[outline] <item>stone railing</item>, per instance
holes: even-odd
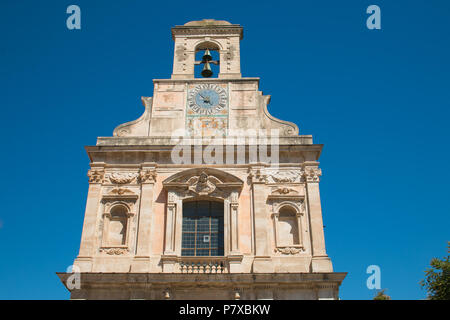
[[[203,273],[201,274],[208,273],[214,274],[221,273],[229,273],[228,260],[224,257],[180,257],[178,261],[180,273]]]

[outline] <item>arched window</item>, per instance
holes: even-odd
[[[122,206],[116,206],[111,209],[110,215],[109,226],[108,224],[107,244],[111,246],[116,246],[125,245],[126,243],[127,219],[128,221],[127,213],[127,209]]]
[[[182,245],[181,252],[182,256],[224,256],[224,207],[223,203],[215,201],[208,201],[202,200],[200,201],[187,201],[183,203],[182,238]]]
[[[197,45],[195,49],[195,61],[194,74],[196,78],[206,77],[206,78],[210,77],[217,78],[220,71],[219,64],[220,55],[220,51],[219,47],[215,42],[206,41]],[[201,73],[206,70],[204,69],[208,69],[211,71],[210,75]],[[204,56],[209,52],[209,56]]]

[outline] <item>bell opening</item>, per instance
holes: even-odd
[[[194,74],[195,78],[217,78],[220,71],[220,66],[215,62],[218,62],[220,56],[217,50],[205,48],[204,50],[203,48],[196,51],[195,59],[197,62],[194,69]]]

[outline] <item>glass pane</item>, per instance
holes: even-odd
[[[211,231],[214,232],[218,232],[219,230],[219,219],[215,218],[211,218]]]
[[[195,248],[195,234],[193,233],[184,233],[182,236],[182,248]]]
[[[198,235],[197,233],[197,248],[209,248],[210,246],[210,238],[209,234],[203,234],[199,233]]]
[[[219,247],[218,234],[211,234],[211,248],[217,248]]]
[[[194,256],[195,254],[194,255],[194,250],[189,250],[183,249],[182,252],[182,256]]]
[[[210,226],[210,218],[208,217],[202,217],[197,220],[197,232],[208,232],[209,234]]]
[[[209,256],[209,249],[204,250],[198,249],[197,250],[197,254],[195,255],[200,256]]]
[[[183,218],[182,231],[184,232],[188,231],[190,232],[194,232],[195,230],[195,219],[186,217]]]
[[[223,211],[223,203],[201,200],[203,201],[196,201],[183,203],[182,247],[182,255],[189,256],[219,256],[224,254],[223,245],[224,247],[224,239],[223,232],[224,228]]]
[[[183,203],[183,217],[191,217],[195,216],[196,206],[196,202],[185,202],[187,203]]]
[[[208,217],[210,214],[210,202],[208,201],[198,201],[197,204],[197,215],[199,216]]]
[[[211,202],[211,216],[214,217],[223,217],[223,209],[224,204],[219,202]]]

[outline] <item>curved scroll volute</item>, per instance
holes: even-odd
[[[281,120],[277,118],[272,116],[269,112],[267,107],[270,101],[271,97],[270,95],[261,95],[260,97],[263,110],[265,116],[263,121],[266,125],[265,126],[266,128],[275,129],[280,129],[280,136],[297,136],[299,133],[299,128],[295,123],[288,121]]]
[[[152,97],[141,97],[142,101],[145,107],[145,111],[138,119],[122,124],[118,126],[114,129],[113,134],[116,137],[123,137],[132,136],[136,137],[141,136],[149,136],[150,122],[151,117]]]

